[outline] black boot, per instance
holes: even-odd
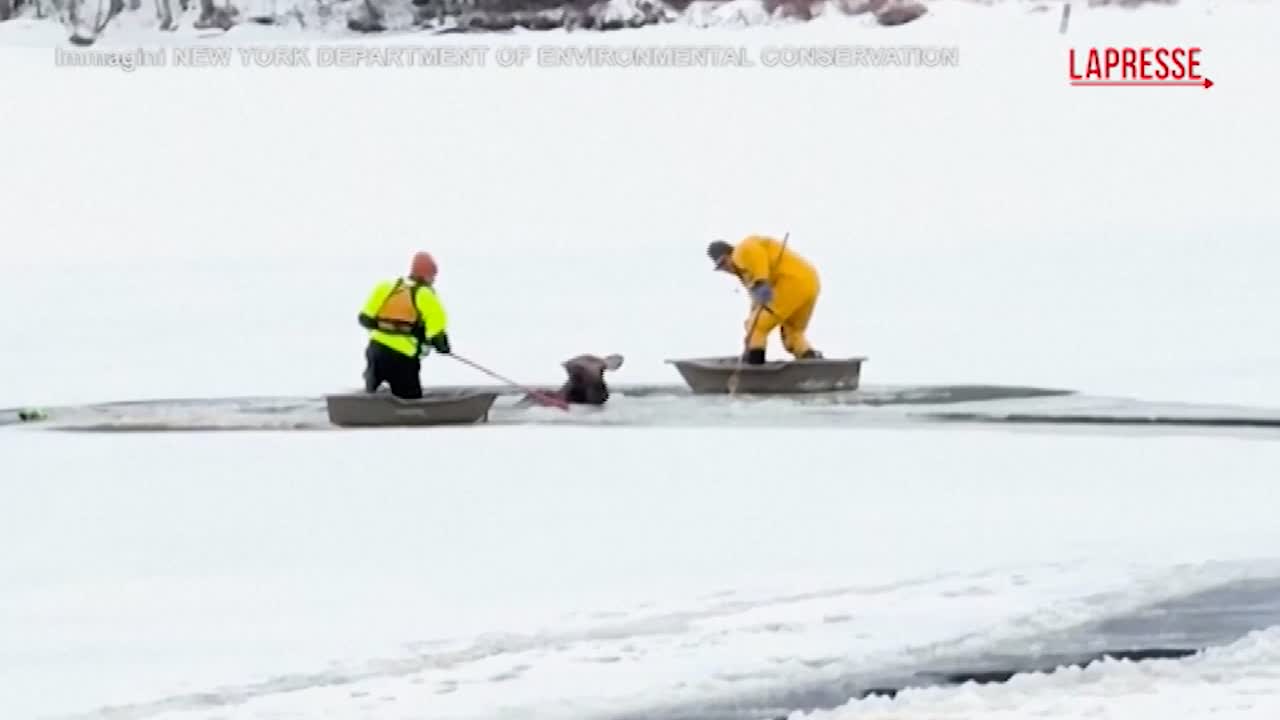
[[[765,363],[765,349],[752,349],[745,352],[742,357],[744,363],[751,365],[761,365]]]

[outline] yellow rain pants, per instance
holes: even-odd
[[[815,267],[804,258],[772,237],[754,235],[746,238],[735,247],[731,261],[738,276],[748,289],[758,281],[764,281],[773,287],[773,298],[767,307],[761,308],[753,302],[745,327],[749,333],[748,349],[765,349],[768,337],[778,327],[784,348],[796,358],[812,349],[806,334],[820,291],[820,280]]]

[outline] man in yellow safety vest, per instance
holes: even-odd
[[[369,342],[366,349],[365,390],[373,394],[386,381],[393,395],[405,399],[419,399],[423,396],[420,378],[420,358],[433,348],[443,354],[449,354],[451,350],[446,330],[446,313],[434,289],[434,283],[438,269],[433,257],[424,251],[413,256],[408,277],[380,282],[373,290],[358,316],[359,325],[369,330]]]

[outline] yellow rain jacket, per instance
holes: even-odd
[[[811,263],[778,240],[769,236],[751,235],[737,244],[731,256],[732,267],[746,288],[762,281],[773,287],[773,300],[757,315],[754,303],[745,325],[749,331],[748,347],[754,349],[765,348],[769,334],[780,325],[783,345],[791,353],[798,356],[811,349],[806,333],[820,290],[820,281],[816,269]]]
[[[445,311],[432,286],[401,278],[393,281],[383,281],[374,288],[359,315],[360,324],[370,330],[370,339],[409,357],[419,357],[427,351],[426,341],[446,331],[447,320]]]

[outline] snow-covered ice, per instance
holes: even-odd
[[[1133,400],[1280,407],[1280,350],[1269,308],[1279,307],[1274,193],[1278,3],[1201,1],[1129,12],[1076,6],[1069,34],[1057,35],[1057,15],[1019,3],[934,2],[924,19],[891,31],[854,18],[763,28],[658,27],[589,37],[592,43],[896,43],[959,46],[960,67],[852,69],[268,69],[93,71],[53,66],[57,26],[23,20],[0,24],[0,191],[0,339],[0,407],[198,396],[314,396],[358,383],[364,338],[353,316],[374,281],[398,273],[419,246],[436,253],[457,351],[525,382],[558,382],[560,360],[582,352],[624,352],[620,382],[675,382],[664,358],[736,351],[745,299],[705,265],[709,239],[782,232],[821,268],[825,288],[811,334],[828,355],[866,354],[868,384],[987,383],[1078,389],[1081,409]],[[679,707],[778,708],[797,686],[838,686],[852,676],[1021,641],[1238,578],[1278,576],[1277,445],[1266,438],[1076,434],[951,428],[593,428],[558,426],[391,432],[88,435],[0,428],[0,717],[168,718],[186,720],[658,717]],[[1275,629],[1191,659],[1073,670],[984,689],[946,687],[851,703],[819,717],[1167,717],[1171,711],[1266,719],[1275,716]],[[1065,84],[1068,47],[1163,42],[1200,45],[1213,89],[1078,89]],[[120,27],[101,46],[319,42],[273,28],[243,27],[220,39]],[[500,37],[432,37],[429,42],[533,45],[580,42],[582,35],[521,33]],[[481,382],[472,370],[433,356],[423,368],[427,383]],[[420,41],[414,36],[350,39],[353,43]]]
[[[1238,577],[1280,572],[1272,550],[1280,540],[1274,512],[1279,444],[1213,439],[1072,438],[991,432],[578,430],[497,428],[418,433],[108,436],[27,432],[6,450],[6,470],[24,486],[9,485],[0,521],[0,636],[7,638],[0,667],[6,718],[124,705],[123,717],[410,717],[426,706],[432,718],[593,717],[677,702],[708,703],[742,696],[760,702],[791,686],[982,648],[1000,639],[1029,637]]]
[[[726,278],[709,273],[702,250],[712,238],[791,231],[791,246],[819,264],[825,289],[811,334],[828,355],[868,354],[867,383],[980,382],[1038,385],[1157,400],[1280,405],[1280,355],[1265,308],[1277,305],[1272,129],[1275,3],[1201,2],[1136,11],[1076,9],[1070,34],[1059,36],[1055,14],[1031,12],[1025,4],[938,3],[922,21],[888,31],[854,21],[746,30],[663,27],[589,37],[592,43],[716,43],[738,45],[869,42],[957,46],[959,67],[842,69],[431,68],[342,70],[273,68],[88,70],[54,67],[49,47],[5,47],[5,221],[10,275],[0,287],[3,306],[29,308],[0,318],[0,362],[11,371],[0,396],[9,405],[177,396],[315,394],[359,382],[362,335],[352,317],[374,280],[403,270],[410,251],[425,245],[437,255],[458,351],[524,381],[556,382],[561,359],[583,352],[623,352],[629,359],[619,381],[676,380],[663,358],[736,351],[746,301]],[[1135,40],[1200,44],[1213,89],[1071,88],[1066,84],[1067,48]],[[524,33],[505,38],[431,37],[431,42],[528,45],[578,42],[579,35]],[[481,380],[465,366],[431,361],[427,379],[447,383]],[[242,28],[225,41],[280,42],[268,29]],[[0,40],[49,35],[2,24]],[[71,313],[80,320],[75,333],[44,330]],[[191,34],[142,36],[169,44],[196,42]]]

